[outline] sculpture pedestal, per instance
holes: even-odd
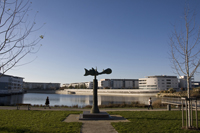
[[[79,119],[80,120],[112,120],[112,117],[106,112],[94,113],[90,113],[90,111],[84,111],[83,114],[80,114]]]

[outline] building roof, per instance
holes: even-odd
[[[177,76],[173,76],[161,75],[156,75],[154,76],[147,76],[147,78],[177,78]]]
[[[20,78],[25,79],[22,77],[15,76],[11,75],[8,75],[0,73],[0,77],[3,76],[7,77]]]

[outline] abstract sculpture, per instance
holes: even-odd
[[[94,76],[93,85],[93,105],[91,110],[90,113],[100,113],[99,110],[97,103],[98,103],[97,98],[97,89],[98,85],[97,81],[96,76],[103,74],[111,74],[112,72],[113,71],[109,68],[105,70],[103,70],[103,71],[99,73],[100,72],[96,71],[98,70],[93,68],[89,70],[85,69],[85,73],[84,76],[88,76],[89,75]]]

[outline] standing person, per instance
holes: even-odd
[[[150,106],[152,110],[153,109],[152,104],[151,96],[148,101],[149,104],[148,109],[149,110]]]
[[[46,105],[45,108],[45,110],[47,106],[48,107],[51,109],[49,105],[50,104],[48,96],[47,96],[45,104]]]

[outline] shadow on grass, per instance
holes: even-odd
[[[30,129],[27,128],[8,128],[8,127],[0,127],[0,132],[8,132],[9,133],[9,132],[14,132],[14,133],[36,133],[37,132],[37,133],[43,133],[38,131],[34,131],[33,130],[31,131]],[[44,133],[44,132],[43,132]]]

